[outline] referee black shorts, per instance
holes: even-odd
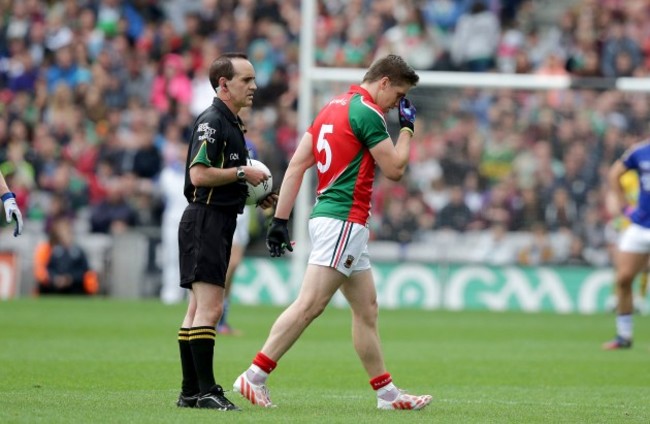
[[[226,274],[230,258],[233,237],[236,225],[237,210],[230,208],[219,209],[212,206],[190,203],[184,212],[179,225],[179,246],[181,287],[190,289],[194,282],[202,282],[225,287]]]

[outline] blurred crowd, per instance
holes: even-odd
[[[47,230],[63,216],[88,231],[111,234],[139,227],[159,226],[165,205],[158,178],[165,168],[177,169],[188,141],[194,117],[210,104],[213,94],[206,72],[212,60],[225,51],[246,51],[256,69],[258,90],[253,109],[245,112],[246,136],[272,171],[277,185],[297,142],[298,46],[301,23],[299,0],[63,0],[0,0],[0,166],[30,224]],[[551,262],[590,262],[580,251],[607,248],[607,226],[611,219],[603,206],[606,168],[629,146],[647,136],[649,115],[647,94],[598,90],[543,91],[457,89],[432,91],[438,101],[429,109],[420,109],[407,184],[394,184],[379,177],[373,208],[373,239],[411,243],[431,231],[528,231],[532,233],[565,232],[571,235],[572,257],[539,256]],[[558,7],[556,2],[536,0],[318,0],[315,55],[319,66],[366,67],[379,55],[398,53],[419,70],[517,73],[593,77],[647,76],[650,71],[650,1],[585,0],[565,1],[556,24],[541,21],[545,7]]]

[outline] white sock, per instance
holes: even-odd
[[[617,335],[628,340],[631,340],[633,335],[633,319],[632,314],[626,314],[622,315],[617,315],[616,319],[616,323]]]
[[[265,384],[269,374],[264,371],[256,365],[252,364],[246,372],[246,376],[250,382],[257,385],[261,384]]]
[[[378,398],[390,402],[396,400],[399,395],[399,390],[392,382],[387,385],[381,388],[376,391]]]

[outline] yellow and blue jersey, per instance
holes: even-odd
[[[628,170],[618,179],[623,190],[627,205],[636,207],[639,194],[639,181],[637,172],[634,170]],[[617,226],[620,230],[626,228],[630,223],[630,219],[624,216],[620,216],[620,221]]]
[[[628,181],[630,193],[626,192],[626,198],[629,195],[634,197],[627,199],[630,205],[636,206],[636,208],[630,217],[631,221],[646,228],[650,228],[650,142],[646,141],[635,146],[628,150],[624,155],[622,159],[624,165],[629,171],[633,171],[636,176],[636,196],[633,196],[635,186],[631,179]]]

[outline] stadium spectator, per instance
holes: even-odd
[[[72,47],[66,44],[62,46],[55,51],[55,63],[47,69],[45,76],[49,93],[53,93],[60,84],[64,84],[73,90],[83,83],[89,81],[90,77],[90,73],[86,70],[79,68],[76,63],[75,59],[73,55]]]
[[[584,212],[583,217],[575,228],[575,236],[579,237],[582,241],[583,247],[583,255],[590,265],[595,266],[606,266],[609,261],[608,245],[607,235],[608,231],[605,224],[605,219],[602,217],[603,213],[603,207],[589,207]]]
[[[570,241],[569,252],[567,256],[561,263],[562,265],[579,266],[589,266],[590,264],[585,254],[585,248],[583,239],[576,235],[571,235]]]
[[[551,201],[546,206],[544,210],[544,219],[547,228],[551,231],[557,231],[564,230],[571,231],[578,222],[578,209],[576,203],[565,187],[558,187],[553,190]]]
[[[496,54],[496,61],[498,72],[511,73],[515,73],[517,70],[517,58],[519,54],[524,52],[525,37],[522,31],[517,27],[515,19],[502,22],[502,32]]]
[[[416,237],[419,227],[417,221],[418,217],[410,213],[406,212],[403,204],[408,199],[391,199],[384,210],[384,214],[381,221],[381,225],[377,228],[375,236],[380,240],[388,240],[402,244],[406,244],[412,242]]]
[[[520,187],[514,209],[514,213],[512,225],[512,230],[517,231],[530,231],[536,223],[544,221],[544,208],[538,192],[534,186],[528,187]]]
[[[161,230],[162,264],[162,284],[160,298],[164,304],[175,304],[181,302],[185,297],[185,291],[180,286],[180,273],[178,259],[179,255],[178,236],[178,226],[184,211],[188,203],[186,198],[177,194],[183,193],[185,181],[185,164],[187,157],[187,146],[177,142],[170,150],[165,164],[158,180],[158,189],[163,202],[163,209]]]
[[[375,53],[375,58],[383,57],[391,53],[401,56],[417,70],[433,70],[444,50],[441,41],[432,28],[426,24],[423,14],[418,5],[411,1],[405,1],[395,4],[394,11],[396,25],[388,29],[379,40],[379,44]],[[346,63],[355,63],[347,60]]]
[[[119,234],[136,225],[138,217],[137,212],[125,197],[124,192],[123,181],[120,177],[116,177],[106,182],[106,197],[94,206],[92,207],[90,215],[90,229],[92,233]]]
[[[612,17],[608,32],[604,40],[602,50],[601,69],[603,76],[612,78],[623,76],[631,76],[633,72],[642,62],[642,55],[640,47],[637,42],[627,35],[625,24],[626,18],[624,14],[620,13],[615,13]]]
[[[474,214],[465,202],[464,193],[462,186],[451,186],[449,192],[449,200],[447,204],[441,208],[436,217],[434,229],[450,230],[459,232],[463,232],[469,229],[474,219]]]
[[[168,53],[161,62],[161,68],[153,80],[151,92],[151,104],[162,113],[168,113],[176,110],[176,103],[186,104],[190,103],[192,91],[191,86],[191,82],[186,73],[182,58],[179,54]]]
[[[500,24],[494,13],[487,8],[482,0],[476,0],[472,5],[469,14],[461,15],[451,39],[450,54],[454,65],[463,71],[480,72],[491,70],[495,67],[495,61],[500,35]]]
[[[515,244],[510,243],[506,240],[508,233],[508,229],[506,225],[497,222],[482,232],[475,238],[474,253],[472,256],[476,262],[483,264],[488,264],[496,266],[507,266],[516,263],[518,254]]]
[[[551,244],[547,227],[544,223],[539,222],[533,225],[532,230],[531,228],[532,237],[531,241],[520,249],[517,254],[518,262],[519,264],[527,266],[538,266],[552,264],[555,260],[555,252]]]
[[[485,197],[483,206],[476,219],[480,228],[487,228],[495,224],[503,224],[510,230],[512,230],[514,215],[514,210],[512,202],[511,194],[508,187],[505,182],[502,182],[492,187],[489,192]]]
[[[48,239],[36,246],[33,265],[35,278],[38,284],[38,293],[44,295],[93,295],[99,291],[99,284],[96,272],[90,268],[85,251],[75,242],[73,229],[69,220],[65,217],[60,217],[53,221],[48,232]]]

